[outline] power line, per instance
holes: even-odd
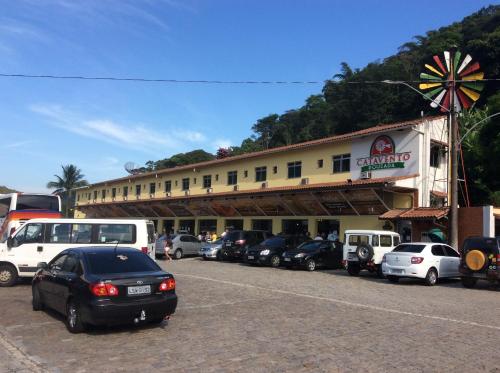
[[[0,73],[0,77],[9,78],[42,79],[69,80],[87,80],[110,81],[136,82],[145,83],[204,84],[250,85],[301,85],[324,84],[327,82],[341,84],[386,84],[387,80],[348,81],[340,80],[316,80],[312,81],[304,80],[291,81],[273,80],[193,80],[171,79],[152,78],[118,77],[79,76],[24,74],[20,74]],[[465,82],[471,82],[500,81],[500,78],[489,78],[491,79],[471,80],[463,80]],[[411,84],[412,83],[429,83],[428,81],[418,80],[398,81],[398,82]],[[455,82],[462,82],[462,80],[456,80]]]

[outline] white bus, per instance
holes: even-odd
[[[0,194],[0,242],[5,242],[9,236],[27,220],[35,218],[61,218],[61,201],[59,196],[50,194],[8,193],[10,194]]]
[[[51,261],[57,254],[66,249],[76,247],[111,247],[115,246],[136,248],[155,259],[154,246],[155,242],[154,225],[152,221],[131,219],[33,219],[26,222],[9,237],[5,243],[0,243],[0,286],[13,286],[19,277],[32,277],[37,270],[38,263]]]

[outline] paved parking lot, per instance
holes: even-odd
[[[59,316],[52,313],[31,311],[30,284],[0,289],[0,371],[25,372],[41,371],[68,372],[117,371],[162,371],[191,372],[250,371],[254,372],[317,371],[329,372],[342,371],[473,371],[500,372],[498,349],[500,342],[500,289],[484,284],[472,290],[462,288],[459,282],[450,281],[430,289],[412,280],[394,284],[365,275],[360,278],[352,278],[342,271],[321,271],[310,273],[302,271],[252,267],[234,263],[206,262],[194,258],[160,264],[176,275],[180,300],[177,312],[167,325],[159,327],[139,327],[97,328],[86,334],[74,335],[67,332]]]

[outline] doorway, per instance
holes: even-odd
[[[242,230],[243,228],[243,220],[241,219],[226,219],[226,222],[225,227],[230,230]]]
[[[216,232],[217,230],[217,220],[215,219],[203,219],[199,220],[199,231],[202,232]]]
[[[297,235],[303,234],[305,235],[308,231],[308,221],[306,220],[294,219],[283,219],[282,222],[282,231],[284,234]]]
[[[195,226],[195,220],[188,219],[190,220],[180,220],[179,223],[179,233],[183,233],[194,234]]]
[[[255,219],[253,220],[252,221],[252,229],[255,230],[259,230],[266,231],[272,233],[272,220],[268,219]]]
[[[163,231],[168,234],[173,232],[174,230],[174,220],[163,220]],[[163,233],[162,231],[161,233]]]
[[[317,233],[321,236],[326,239],[331,232],[336,233],[337,239],[340,231],[340,223],[338,220],[322,219],[318,219],[317,222],[318,232],[315,232],[314,235]]]

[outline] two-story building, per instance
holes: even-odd
[[[408,236],[412,230],[414,237],[425,232],[416,231],[416,225],[430,227],[446,216],[447,180],[448,165],[447,154],[448,135],[445,116],[424,118],[398,123],[381,125],[355,132],[237,156],[103,181],[78,190],[76,196],[75,217],[146,218],[155,220],[158,230],[185,230],[197,234],[202,231],[214,231],[220,234],[227,227],[234,229],[263,229],[274,232],[298,233],[308,231],[312,234],[336,230],[342,238],[345,229],[396,229]],[[424,225],[415,221],[426,221]]]

